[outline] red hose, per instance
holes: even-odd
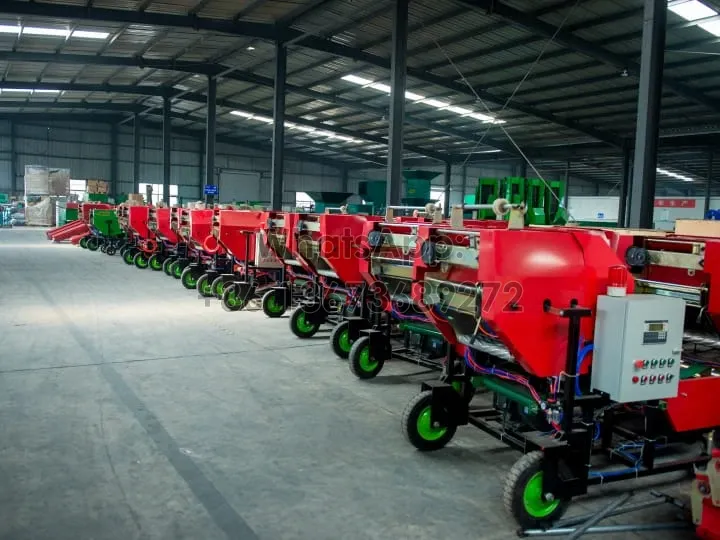
[[[210,235],[203,241],[203,249],[208,253],[213,254],[218,252],[220,248],[219,242],[215,236]]]

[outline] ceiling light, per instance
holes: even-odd
[[[698,24],[699,27],[703,29],[717,37],[720,37],[720,21],[712,21]]]
[[[387,84],[374,82],[368,85],[371,88],[384,92],[389,93],[387,94],[391,93],[391,87]]]
[[[434,99],[430,98],[432,99],[427,99],[422,101],[422,103],[439,109],[443,109],[447,108],[451,106],[449,103],[444,102]]]
[[[63,37],[67,38],[71,32],[67,29],[48,28],[40,27],[24,27],[22,31],[23,35],[33,35],[45,37]]]
[[[19,34],[21,29],[21,27],[16,25],[0,25],[0,33],[13,34]]]
[[[61,92],[60,90],[54,89],[35,89],[34,88],[33,93],[35,93],[56,94]]]
[[[473,114],[473,111],[469,109],[461,107],[455,106],[448,106],[447,110],[463,116],[467,116],[468,115]]]
[[[298,130],[309,133],[315,131],[315,128],[313,127],[301,125],[298,125],[297,128]]]
[[[255,49],[255,47],[253,46],[249,46],[245,49],[249,51],[254,51]]]
[[[96,39],[103,40],[108,38],[110,34],[108,32],[96,31],[75,30],[72,34],[72,38],[92,39]]]
[[[690,0],[685,2],[669,5],[668,9],[688,21],[693,21],[717,15],[715,11],[698,0]]]
[[[5,88],[1,90],[3,91],[1,92],[18,93],[29,93],[33,91],[31,89],[11,88]]]
[[[316,130],[313,135],[324,137],[333,137],[336,135],[335,134],[329,131],[321,130]]]
[[[373,81],[369,79],[364,78],[354,75],[347,75],[342,77],[342,80],[356,84],[364,86],[371,84]]]
[[[425,99],[426,99],[426,97],[422,95],[410,91],[406,91],[405,94],[406,99],[408,99],[414,101],[421,101]]]
[[[690,177],[680,174],[673,172],[663,168],[657,167],[656,170],[657,173],[665,175],[674,178],[688,182],[694,181],[694,179]]]
[[[494,118],[488,115],[481,113],[472,113],[466,116],[468,116],[468,117],[485,122],[489,122],[494,120]]]
[[[269,123],[273,123],[273,118],[265,116],[259,115],[253,115],[253,119],[256,120],[263,122]]]
[[[253,114],[242,111],[231,111],[231,114],[234,115],[250,119],[253,118]]]
[[[291,129],[299,127],[295,123],[286,121],[285,124],[284,124],[286,128]]]

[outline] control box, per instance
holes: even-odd
[[[593,389],[607,394],[616,402],[625,403],[677,397],[680,374],[680,364],[684,327],[685,301],[679,298],[638,294],[621,297],[598,296],[591,380]]]

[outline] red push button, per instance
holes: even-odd
[[[638,376],[633,376],[632,378],[632,382],[633,384],[637,384],[639,381],[640,380]]]
[[[644,365],[644,360],[640,360],[642,359],[634,361],[634,368],[638,370],[643,369]]]

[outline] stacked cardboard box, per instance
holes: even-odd
[[[107,194],[109,191],[109,187],[107,182],[102,180],[94,180],[90,179],[92,180],[87,180],[87,193],[98,194]]]
[[[145,204],[143,195],[141,194],[129,194],[128,197],[127,204],[130,206],[136,206],[143,205]]]

